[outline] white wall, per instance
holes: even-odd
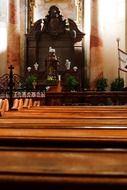
[[[123,50],[127,51],[127,46],[126,44],[127,40],[126,36],[127,32],[127,25],[125,25],[127,20],[127,12],[125,8],[125,3],[127,8],[127,0],[99,0],[100,6],[100,17],[101,34],[103,39],[103,43],[104,49],[103,47],[104,63],[104,76],[109,79],[109,83],[117,77],[118,71],[118,59],[117,44],[116,39],[120,37],[120,48]],[[1,13],[0,11],[0,18],[1,42],[3,39],[4,41],[3,48],[1,43],[0,50],[0,76],[5,73],[6,60],[7,54],[6,56],[6,51],[4,46],[8,44],[6,44],[6,39],[4,40],[4,36],[6,35],[5,28],[6,30],[6,15],[7,3],[6,5],[7,0],[2,0],[0,0],[0,7],[2,11]],[[91,0],[84,0],[85,2],[85,17],[84,32],[86,33],[85,38],[85,49],[87,61],[87,65],[89,61],[89,32],[90,22],[89,24],[90,16],[90,12],[89,12]],[[22,15],[20,19],[22,24],[21,35],[22,35],[21,46],[24,47],[24,28],[23,23],[25,19],[23,14],[25,14],[24,8],[25,9],[24,5],[25,0],[22,0],[21,9],[22,13],[20,14]],[[23,57],[24,48],[21,48],[21,65],[24,62]],[[120,72],[122,77],[123,75],[126,80],[127,77],[127,73]],[[5,6],[3,8],[3,1]],[[3,35],[2,33],[3,30]]]
[[[104,56],[104,74],[107,79],[111,82],[113,79],[118,77],[118,62],[119,64],[118,57],[118,53],[117,49],[118,45],[117,42],[117,38],[121,39],[120,40],[120,48],[123,50],[125,50],[125,7],[125,0],[100,0],[102,4],[101,8],[100,15],[102,27],[102,35],[104,46],[104,52],[103,50]],[[126,73],[122,72],[121,72],[120,71],[120,76],[124,78]]]
[[[125,28],[127,29],[125,26],[127,17],[125,10],[125,3],[127,4],[126,0],[98,0],[99,4],[99,19],[101,36],[103,43],[103,69],[104,75],[108,80],[110,85],[113,80],[118,77],[118,58],[117,43],[116,39],[120,37],[120,48],[125,51],[127,50],[126,43],[126,32]],[[85,46],[87,62],[87,64],[89,68],[88,62],[89,64],[89,48],[90,28],[90,18],[89,20],[90,14],[90,6],[91,0],[85,0],[85,34],[86,32],[85,41]],[[121,77],[125,77],[124,78],[126,82],[126,76],[127,74],[123,72],[120,72]]]
[[[7,56],[7,0],[1,0],[0,3],[0,76],[6,72],[6,68]]]

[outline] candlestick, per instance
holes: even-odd
[[[117,44],[119,49],[119,46],[120,38],[116,38]]]

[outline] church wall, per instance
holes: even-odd
[[[26,20],[26,15],[25,15],[27,10],[25,5],[25,1],[27,0],[21,0],[20,3],[20,64],[21,62],[20,67],[20,72],[22,76],[24,69],[24,65],[25,59],[24,55],[25,41],[25,34],[27,33],[27,29],[26,24],[27,23]]]
[[[64,15],[65,18],[70,18],[74,20],[75,22],[77,18],[77,11],[76,7],[75,0],[69,0],[71,1],[66,0],[60,1],[62,0],[35,0],[35,5],[34,20],[35,21],[41,18],[44,18],[47,14],[50,6],[55,5],[57,5],[59,8],[62,15]]]
[[[25,0],[19,1],[21,0],[14,0],[16,1],[8,0],[1,0],[0,3],[0,32],[1,30],[0,37],[0,62],[0,76],[8,72],[8,67],[11,63],[12,64],[15,66],[15,72],[19,74],[22,70],[22,69],[24,62],[24,35],[26,33],[25,28],[25,15],[26,9],[25,4]]]
[[[102,12],[101,11],[100,18],[102,18],[102,31],[103,45],[104,67],[104,76],[108,79],[109,83],[110,84],[114,79],[118,77],[118,63],[119,65],[118,56],[118,45],[117,41],[119,38],[119,46],[123,51],[127,51],[125,49],[126,38],[125,31],[125,12],[123,11],[125,8],[125,0],[106,0],[108,1],[101,0],[105,9],[105,11],[103,9],[101,10],[105,12]],[[120,76],[124,78],[126,84],[126,73],[121,71],[120,74]]]
[[[127,36],[125,32],[127,29],[125,31],[126,25],[127,14],[125,11],[125,2],[127,6],[127,1],[123,0],[98,0],[99,4],[99,30],[103,45],[102,52],[103,60],[102,58],[103,69],[103,73],[104,77],[108,79],[109,87],[110,89],[110,85],[113,80],[118,77],[118,59],[117,42],[118,37],[120,41],[120,47],[123,51],[127,50],[125,46],[126,46]],[[85,46],[86,68],[89,72],[89,67],[90,59],[89,61],[90,49],[90,44],[89,46],[90,40],[90,26],[91,28],[90,17],[91,12],[90,5],[90,0],[85,0],[85,13],[84,11],[85,16],[84,20],[85,28],[84,26],[85,34]],[[122,72],[120,72],[120,76],[124,78],[126,84],[126,73]],[[88,79],[89,78],[89,74],[87,71],[88,75]]]
[[[100,18],[102,18],[102,29],[101,27],[102,33],[103,43],[104,71],[104,76],[109,79],[109,83],[115,78],[117,77],[118,71],[118,59],[117,44],[116,39],[120,37],[120,48],[126,51],[127,47],[126,43],[127,41],[126,37],[127,29],[127,24],[125,27],[125,25],[127,18],[127,13],[123,12],[123,8],[127,2],[124,0],[101,0],[102,3],[105,8],[105,13],[103,9],[101,13],[100,14]],[[81,13],[82,15],[80,8],[78,11],[78,7],[76,3],[81,2],[72,0],[68,1],[66,0],[60,1],[62,0],[36,0],[35,15],[35,20],[42,18],[44,18],[48,11],[49,7],[53,4],[59,6],[62,13],[65,17],[70,18],[77,21],[78,25],[82,30],[83,31],[85,31],[85,28],[82,28],[82,21]],[[0,76],[6,72],[7,60],[7,25],[7,0],[0,0],[0,28],[1,32],[0,41],[4,41],[0,47]],[[20,3],[20,40],[20,64],[19,69],[23,70],[24,64],[24,35],[26,32],[26,25],[23,23],[26,22],[25,13],[26,13],[25,0],[21,0]],[[117,2],[123,2],[119,8],[115,6],[116,1]],[[121,76],[123,76],[126,80],[126,73],[121,72]],[[89,53],[88,47],[85,47],[86,53],[86,54]],[[85,40],[88,39],[88,34],[85,32],[86,33]],[[88,66],[88,56],[86,55],[87,60],[86,61]],[[84,0],[85,3],[89,2],[89,0]],[[89,39],[88,41],[85,41],[85,43],[89,43]],[[112,11],[113,15],[109,15]],[[84,22],[86,19],[85,17]]]
[[[15,69],[15,73],[20,74],[20,63],[21,65],[20,58],[20,36],[21,38],[20,29],[20,1],[18,0],[9,0],[8,3],[8,11],[7,28],[7,72],[10,65],[13,65]]]
[[[7,55],[7,0],[1,0],[0,3],[0,76],[4,73],[6,72]]]

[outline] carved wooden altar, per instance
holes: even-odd
[[[84,52],[82,44],[83,39],[84,35],[78,28],[76,24],[73,20],[69,19],[64,19],[62,15],[60,13],[59,8],[55,6],[51,6],[48,12],[48,13],[43,20],[41,19],[35,22],[31,30],[27,35],[26,33],[26,46],[25,50],[26,50],[25,54],[26,56],[25,71],[26,71],[28,67],[34,68],[33,67],[36,62],[38,63],[39,67],[38,71],[36,73],[38,78],[38,83],[45,84],[46,80],[47,80],[48,70],[49,69],[46,63],[47,56],[49,56],[49,49],[51,48],[55,50],[55,54],[57,58],[58,62],[57,69],[57,75],[61,75],[61,81],[63,82],[63,86],[67,73],[68,73],[75,76],[79,81],[79,90],[83,90],[84,72]],[[71,64],[69,70],[66,66],[67,59]],[[32,68],[31,72],[35,72]]]

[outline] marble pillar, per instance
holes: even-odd
[[[14,72],[18,74],[20,74],[20,12],[19,5],[20,1],[18,0],[9,0],[9,4],[8,19],[8,39],[7,56],[7,72],[8,70],[8,66],[13,65],[14,67]]]
[[[90,75],[90,88],[91,90],[95,90],[96,86],[96,80],[102,77],[103,77],[103,58],[102,53],[103,43],[101,37],[100,31],[99,24],[98,6],[99,0],[92,0],[91,9],[91,26],[90,43]]]

